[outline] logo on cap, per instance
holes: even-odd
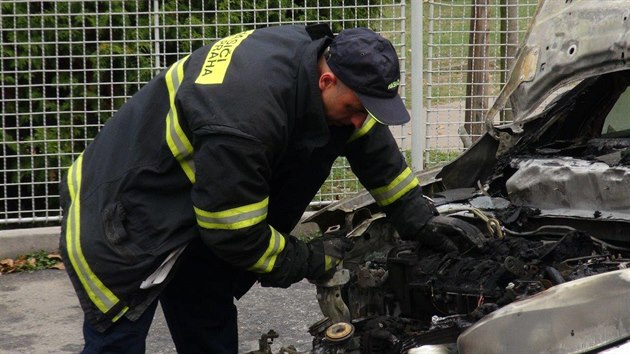
[[[398,87],[400,84],[400,80],[396,80],[394,81],[388,85],[388,90],[394,89]]]

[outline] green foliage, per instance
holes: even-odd
[[[117,109],[159,71],[199,47],[215,39],[245,30],[284,23],[303,23],[328,22],[337,33],[345,27],[368,26],[366,18],[378,18],[378,8],[366,6],[371,0],[246,0],[239,3],[227,0],[208,2],[183,0],[160,2],[162,8],[154,9],[151,1],[16,1],[0,3],[0,55],[3,127],[0,131],[0,138],[6,152],[3,161],[5,179],[13,185],[0,187],[0,195],[6,195],[13,200],[34,195],[48,209],[58,208],[58,183],[64,171]],[[35,209],[36,206],[9,202],[9,208]]]
[[[425,157],[428,161],[425,168],[430,168],[450,162],[457,158],[463,152],[456,150],[429,150],[425,152]]]
[[[14,259],[8,258],[0,260],[0,275],[8,273],[49,269],[53,268],[56,269],[64,269],[60,255],[55,253],[51,253],[41,250],[28,254],[19,256]]]

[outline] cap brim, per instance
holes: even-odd
[[[356,93],[366,110],[379,122],[386,125],[400,125],[410,121],[410,115],[399,95],[389,98],[381,98],[372,96],[368,96],[360,93]]]

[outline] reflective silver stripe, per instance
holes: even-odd
[[[370,192],[376,201],[378,205],[383,206],[389,205],[397,200],[410,190],[420,184],[416,177],[412,174],[411,170],[407,167],[389,184],[385,186],[370,190]]]
[[[240,229],[252,226],[265,220],[267,215],[268,201],[268,197],[259,202],[222,211],[214,212],[206,211],[196,207],[194,207],[198,224],[202,227],[208,229],[227,229],[229,230]]]
[[[273,268],[277,259],[277,257],[283,250],[285,246],[286,241],[284,237],[281,233],[276,231],[273,227],[269,226],[271,232],[268,246],[265,252],[259,259],[255,264],[247,269],[258,273],[269,273]]]
[[[175,102],[176,97],[176,93],[180,85],[184,78],[183,66],[188,57],[188,55],[171,66],[165,75],[165,79],[169,95],[169,99],[170,109],[166,118],[166,137],[167,143],[173,155],[179,163],[191,183],[195,183],[195,169],[193,157],[193,149],[192,145],[181,127]]]

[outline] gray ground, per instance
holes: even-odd
[[[31,354],[58,353],[78,353],[82,347],[82,336],[81,331],[82,313],[65,271],[53,270],[0,275],[0,353],[27,353]],[[262,334],[274,329],[280,336],[271,347],[276,352],[283,346],[294,345],[301,351],[309,349],[311,337],[307,332],[309,326],[322,317],[315,298],[315,286],[303,280],[288,289],[275,289],[256,286],[237,303],[239,311],[239,349],[241,353],[258,349],[258,340]],[[147,342],[147,353],[176,353],[161,311],[158,308]]]

